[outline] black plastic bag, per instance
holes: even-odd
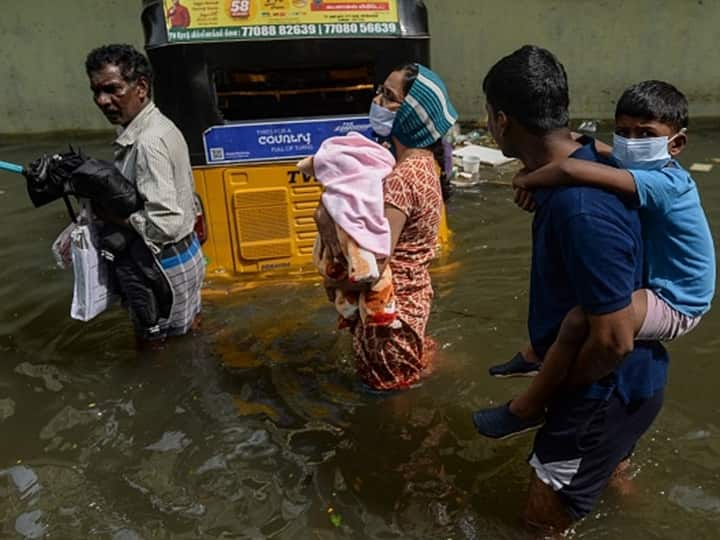
[[[45,155],[29,164],[25,171],[26,184],[29,197],[35,207],[39,207],[66,196],[71,192],[71,179],[74,171],[84,163],[86,159],[80,152],[75,152],[71,147],[69,152],[49,156]]]
[[[125,302],[145,332],[157,325],[160,319],[169,317],[173,299],[172,290],[164,274],[160,269],[156,260],[140,236],[134,230],[106,223],[101,230],[101,247],[112,254],[111,265],[118,288]]]
[[[91,199],[94,208],[99,207],[101,213],[109,213],[118,218],[124,219],[142,207],[142,201],[134,184],[119,171],[112,162],[94,159],[88,159],[72,172],[72,177],[70,181],[72,193],[77,196]]]

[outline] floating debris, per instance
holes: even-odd
[[[464,158],[472,156],[478,158],[479,158],[480,163],[494,167],[515,161],[514,158],[508,158],[499,150],[485,146],[475,145],[471,144],[458,148],[453,151],[453,156],[464,160]]]
[[[466,133],[454,134],[453,137],[453,142],[457,144],[470,144],[477,143],[482,141],[486,134],[485,132],[481,130],[476,129]]]
[[[69,378],[56,367],[52,365],[38,364],[32,364],[28,362],[23,362],[15,367],[15,373],[30,377],[43,379],[46,389],[54,392],[58,392],[63,389],[63,382],[69,382]]]
[[[458,188],[470,188],[475,187],[482,183],[482,181],[474,175],[469,173],[463,172],[459,172],[451,181],[452,185]]]
[[[712,436],[712,432],[705,430],[698,430],[689,433],[684,436],[683,439],[688,440],[701,440],[709,438]]]
[[[336,528],[341,526],[342,522],[342,517],[337,512],[336,514],[335,510],[331,507],[327,509],[329,516],[330,521]]]
[[[713,165],[712,164],[700,163],[694,163],[690,166],[689,170],[692,172],[709,172],[713,169]]]
[[[598,125],[599,121],[595,120],[586,120],[581,122],[577,129],[578,132],[587,133],[596,133],[598,129]]]
[[[15,414],[15,403],[10,397],[5,399],[0,399],[0,422],[4,421],[5,419],[9,418]]]
[[[181,451],[190,445],[191,441],[183,432],[177,431],[173,431],[169,432],[165,432],[159,441],[145,447],[146,450],[162,452],[174,452]]]
[[[22,537],[32,539],[41,538],[46,535],[48,527],[41,520],[44,516],[44,512],[41,510],[34,510],[34,511],[23,513],[16,518],[15,525],[15,529]]]
[[[477,174],[479,171],[481,160],[479,156],[469,153],[467,153],[462,156],[462,166],[465,173],[473,174]]]
[[[720,511],[720,498],[707,493],[701,486],[694,487],[688,486],[675,486],[670,491],[669,497],[671,501],[678,505],[685,510],[694,511],[699,511],[718,514]]]

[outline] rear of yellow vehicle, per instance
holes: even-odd
[[[210,233],[203,248],[209,260],[211,270],[219,270],[235,274],[285,270],[300,272],[310,269],[313,242],[316,234],[313,215],[321,194],[321,188],[313,179],[304,179],[292,163],[199,168],[194,171],[197,190],[204,202],[206,222]]]
[[[204,217],[210,234],[203,248],[208,259],[210,271],[237,274],[273,271],[300,272],[313,270],[311,257],[316,231],[313,215],[321,194],[321,187],[314,180],[302,176],[292,163],[199,168],[194,170],[196,187],[205,207]],[[441,227],[441,243],[447,245],[449,232],[444,218]]]
[[[199,228],[206,238],[203,245],[210,275],[236,277],[259,273],[297,274],[312,270],[312,248],[316,232],[312,216],[321,196],[321,187],[314,179],[302,175],[295,165],[300,158],[314,153],[325,138],[355,130],[372,137],[367,115],[375,87],[396,67],[412,60],[428,64],[427,17],[423,3],[414,0],[294,2],[275,0],[217,1],[215,20],[196,18],[213,2],[185,0],[192,21],[205,21],[191,28],[172,28],[160,0],[145,0],[143,15],[147,51],[155,72],[154,98],[159,107],[179,126],[189,145],[199,203]],[[441,240],[446,243],[450,234],[443,218]]]

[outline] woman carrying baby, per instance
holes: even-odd
[[[386,140],[396,158],[396,166],[383,183],[385,217],[389,221],[391,235],[390,258],[380,262],[381,269],[386,264],[390,265],[399,325],[371,325],[359,320],[352,327],[358,374],[364,383],[376,390],[391,390],[407,388],[418,382],[428,367],[431,355],[425,335],[433,294],[428,267],[435,255],[444,200],[449,194],[449,182],[444,172],[444,152],[442,139],[457,119],[457,113],[450,102],[444,82],[433,71],[419,64],[407,64],[391,73],[378,89],[370,109],[370,121],[377,135]],[[335,257],[342,257],[335,226],[322,204],[316,213],[316,222],[325,248]],[[325,282],[328,287],[351,291],[357,288],[352,282]]]

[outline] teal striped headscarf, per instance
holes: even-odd
[[[423,65],[417,64],[418,74],[396,115],[393,125],[391,135],[396,137],[402,144],[409,148],[426,148],[441,139],[450,129],[457,119],[458,115],[449,98],[446,86],[437,74]]]

